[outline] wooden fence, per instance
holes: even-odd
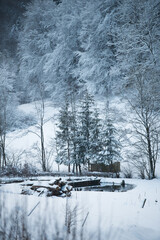
[[[102,164],[104,163],[98,164],[99,163],[91,164],[90,165],[90,171],[92,172],[96,171],[94,172],[106,172],[119,173],[120,171],[120,162],[115,162],[115,163],[108,165]]]

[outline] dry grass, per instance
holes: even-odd
[[[66,198],[66,205],[64,211],[64,224],[60,225],[59,221],[57,221],[56,217],[53,211],[52,219],[49,219],[49,224],[41,220],[40,216],[36,219],[34,219],[34,224],[32,225],[30,216],[28,216],[28,212],[24,209],[27,209],[27,203],[21,205],[17,204],[9,209],[7,209],[4,198],[0,195],[0,240],[78,240],[76,239],[82,240],[91,239],[84,234],[85,225],[78,224],[79,218],[78,216],[79,212],[78,206],[71,207]],[[34,211],[33,216],[34,218]]]

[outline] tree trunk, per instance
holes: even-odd
[[[68,171],[70,174],[70,162],[68,165]]]
[[[41,126],[41,148],[42,162],[42,167],[43,171],[46,171],[46,164],[45,153],[44,140],[43,125],[42,123]]]
[[[58,163],[58,172],[60,172],[60,165]]]
[[[67,141],[67,145],[68,157],[68,172],[70,172],[70,146],[69,141]]]
[[[1,151],[2,161],[1,159],[2,163],[2,167],[3,169],[6,165],[6,159],[5,146],[5,137],[4,140],[1,144]]]
[[[73,173],[75,173],[75,164],[73,164],[72,174]]]
[[[81,176],[81,165],[79,163],[79,173]]]
[[[146,127],[147,137],[148,152],[149,162],[150,167],[150,171],[149,176],[150,174],[149,178],[151,179],[155,178],[155,176],[153,164],[153,160],[151,146],[150,132],[149,127]]]
[[[2,167],[2,162],[1,159],[2,161],[1,154],[1,145],[0,147],[0,170]]]

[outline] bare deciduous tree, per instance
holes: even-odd
[[[2,166],[2,168],[6,166],[7,165],[6,152],[6,136],[7,132],[9,129],[11,127],[14,113],[13,108],[15,107],[16,99],[14,95],[14,91],[13,87],[14,83],[14,75],[11,71],[8,64],[4,61],[4,60],[0,58],[0,60],[2,60],[0,66],[0,169]]]
[[[129,100],[130,104],[135,115],[132,122],[135,129],[136,135],[136,140],[134,144],[137,150],[133,162],[136,167],[141,175],[147,175],[149,179],[155,178],[156,163],[157,163],[159,152],[159,143],[160,125],[159,121],[160,113],[160,109],[158,105],[159,99],[159,94],[157,95],[158,82],[153,80],[153,75],[146,73],[143,72],[136,74],[135,85],[135,89],[132,100]]]
[[[40,157],[41,161],[40,161],[43,171],[47,171],[46,153],[45,144],[44,131],[44,127],[45,123],[49,120],[45,120],[45,88],[43,83],[39,81],[36,81],[35,88],[37,92],[37,94],[39,101],[37,102],[36,100],[35,104],[36,114],[38,120],[37,122],[36,129],[38,130],[32,131],[31,130],[28,132],[31,132],[37,136],[40,140],[40,148],[36,148],[40,150]]]

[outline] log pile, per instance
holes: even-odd
[[[23,188],[22,193],[23,194],[24,194],[28,192],[32,192],[33,195],[35,192],[38,193],[38,196],[42,195],[46,194],[45,195],[49,197],[50,196],[57,196],[66,197],[71,196],[72,186],[68,185],[66,182],[61,180],[61,178],[58,179],[52,182],[50,182],[46,184],[34,184],[30,187],[29,191],[24,190]]]

